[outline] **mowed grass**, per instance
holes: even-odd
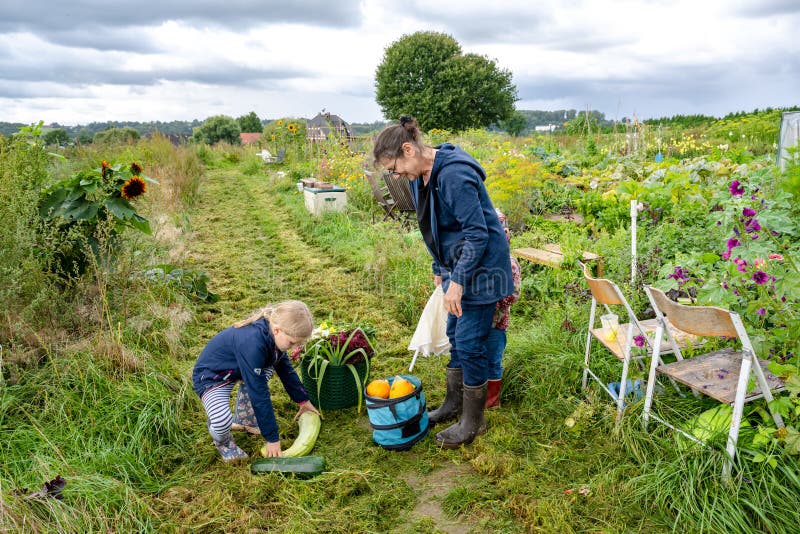
[[[412,355],[406,348],[431,286],[427,253],[417,236],[397,225],[372,222],[370,215],[358,212],[310,218],[292,182],[275,174],[241,173],[232,165],[210,170],[188,219],[188,258],[208,273],[219,303],[195,305],[195,320],[185,328],[179,357],[143,354],[141,364],[128,371],[90,351],[46,354],[37,370],[15,385],[0,388],[1,463],[0,530],[86,532],[251,532],[535,532],[784,531],[800,523],[800,488],[795,471],[740,462],[734,488],[718,482],[722,456],[715,450],[677,451],[675,436],[666,431],[644,432],[639,423],[640,405],[632,405],[618,428],[614,423],[614,409],[607,397],[592,389],[584,396],[580,383],[587,304],[576,299],[566,305],[577,332],[562,328],[566,306],[543,292],[526,292],[514,309],[508,344],[502,409],[488,411],[489,431],[471,446],[455,451],[440,451],[430,437],[405,453],[391,453],[373,445],[366,410],[327,411],[314,453],[327,459],[328,471],[313,480],[251,475],[247,466],[223,465],[206,432],[202,407],[191,389],[190,372],[199,351],[215,333],[267,303],[288,298],[306,300],[318,320],[367,322],[377,327],[377,356],[373,361],[372,376],[381,377],[406,372]],[[438,406],[444,396],[444,358],[419,358],[413,373],[422,379],[430,407]],[[35,489],[58,473],[68,481],[64,501],[32,501],[9,489],[9,481]],[[271,389],[285,447],[296,437],[295,407],[276,380]],[[553,287],[571,280],[569,272],[525,268],[524,276]],[[611,379],[619,366],[598,348],[600,374]],[[263,440],[242,434],[236,439],[247,452],[255,456]]]
[[[637,508],[628,507],[626,482],[637,471],[613,434],[606,412],[582,421],[582,431],[568,432],[562,421],[582,403],[566,376],[577,376],[581,352],[579,335],[540,342],[536,332],[555,331],[541,320],[562,320],[540,316],[534,321],[523,319],[513,326],[508,354],[508,395],[503,408],[489,413],[490,432],[471,447],[458,451],[440,451],[429,438],[406,453],[391,453],[373,445],[366,412],[353,409],[327,412],[314,453],[326,458],[330,472],[311,482],[250,476],[217,462],[209,466],[219,486],[248,495],[260,487],[270,495],[269,503],[249,503],[237,512],[236,499],[225,510],[243,526],[262,526],[257,518],[269,515],[288,530],[404,532],[427,528],[409,516],[423,488],[408,485],[408,474],[416,475],[416,480],[435,480],[437,470],[458,464],[469,468],[451,481],[440,503],[447,519],[460,521],[466,529],[520,532],[540,529],[544,531],[620,530],[658,527]],[[406,349],[418,315],[430,291],[429,261],[423,245],[402,228],[333,213],[320,219],[310,218],[292,184],[278,178],[239,175],[227,169],[211,175],[193,220],[195,243],[190,254],[207,269],[222,300],[200,312],[209,321],[195,325],[196,352],[214,332],[263,304],[285,298],[301,298],[311,306],[319,320],[368,322],[378,329],[378,355],[373,361],[373,376],[381,377],[407,371],[411,354]],[[413,372],[423,379],[430,405],[435,406],[443,399],[445,358],[420,358]],[[295,431],[291,418],[295,409],[279,385],[272,388],[281,428],[290,440]],[[413,321],[407,321],[399,301],[410,301],[409,293],[415,294]],[[261,439],[243,436],[240,440],[245,449],[255,453]],[[539,388],[540,400],[528,406],[532,387]],[[531,376],[530,358],[542,361]],[[592,487],[588,495],[576,494],[582,486]],[[197,427],[203,426],[198,402]],[[371,270],[378,264],[385,272]]]

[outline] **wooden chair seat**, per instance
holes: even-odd
[[[620,324],[618,329],[616,338],[612,340],[606,339],[603,327],[591,329],[592,335],[598,340],[621,361],[624,360],[624,353],[627,329],[630,327],[630,323]],[[670,331],[679,348],[684,349],[691,346],[694,347],[704,344],[705,340],[672,327],[670,327]],[[655,317],[654,319],[640,320],[639,323],[647,336],[651,338],[656,331],[658,326],[658,321]],[[663,339],[661,353],[669,353],[674,352],[674,348],[668,339]],[[646,344],[646,354],[652,354],[652,348],[649,344]],[[638,329],[634,327],[634,336],[639,335]]]
[[[742,362],[743,352],[729,347],[710,353],[658,366],[657,372],[669,377],[695,390],[726,404],[733,404],[735,397]],[[767,367],[769,362],[759,359],[759,363],[764,373],[770,388],[774,392],[783,390],[784,386],[783,380],[769,372]],[[745,395],[745,402],[757,399],[764,395],[757,380],[752,390]]]

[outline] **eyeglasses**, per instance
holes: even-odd
[[[388,174],[394,177],[398,177],[402,175],[402,173],[397,171],[396,172],[396,168],[398,157],[396,157],[394,162],[392,168],[387,170],[387,174]]]

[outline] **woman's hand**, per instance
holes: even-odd
[[[299,410],[294,417],[294,420],[297,420],[303,413],[308,412],[315,413],[321,417],[320,412],[315,408],[311,402],[307,400],[308,401],[301,402],[299,406]]]
[[[461,301],[463,293],[463,287],[459,284],[451,280],[447,291],[444,296],[444,304],[447,311],[457,317],[461,317],[462,313],[461,305]]]
[[[267,442],[265,450],[266,452],[265,457],[281,457],[281,446],[279,441],[277,442]]]

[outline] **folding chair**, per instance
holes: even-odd
[[[662,374],[722,403],[734,406],[727,441],[728,460],[723,467],[723,479],[729,478],[733,462],[745,402],[764,397],[768,405],[773,399],[772,391],[781,391],[784,387],[783,380],[765,371],[769,362],[757,358],[741,319],[737,313],[713,306],[688,306],[672,301],[659,289],[647,286],[646,291],[651,304],[656,312],[658,322],[646,391],[643,418],[645,429],[650,418],[658,421],[696,442],[704,443],[695,437],[655,415],[651,411],[657,374]],[[675,351],[678,361],[666,364],[660,363],[661,346],[660,333],[668,328],[674,328],[696,336],[723,337],[739,340],[742,349],[738,351],[728,348],[684,359],[677,347]],[[781,416],[770,408],[774,421],[779,428],[784,426]],[[756,376],[756,386],[748,393],[748,383],[752,371]]]
[[[639,321],[626,299],[616,284],[611,280],[592,277],[588,265],[578,262],[582,268],[585,280],[590,289],[592,297],[584,361],[584,369],[582,381],[582,389],[586,388],[589,376],[595,379],[601,386],[617,403],[617,417],[620,417],[624,408],[629,368],[635,331],[644,337],[647,352],[652,352],[653,346],[651,337],[657,330],[657,318]],[[591,344],[594,337],[622,362],[622,371],[619,392],[615,395],[590,367]],[[629,321],[618,326],[617,334],[610,340],[604,327],[595,328],[597,307],[598,303],[603,305],[608,313],[612,313],[609,306],[623,306]],[[698,342],[696,337],[680,333],[673,329],[667,329],[657,335],[661,336],[665,332],[667,336],[667,343],[662,350],[662,354],[673,351],[672,347]],[[643,356],[633,358],[642,363]],[[625,336],[623,340],[620,336],[623,332]]]
[[[395,215],[393,213],[395,202],[389,192],[388,186],[379,184],[373,173],[369,171],[364,171],[367,178],[374,198],[384,211],[385,212],[382,221],[386,221],[388,219],[394,219]]]
[[[416,213],[416,210],[411,193],[408,179],[403,176],[395,176],[391,173],[384,173],[383,178],[389,192],[394,202],[392,209],[392,213],[396,213],[406,221]]]

